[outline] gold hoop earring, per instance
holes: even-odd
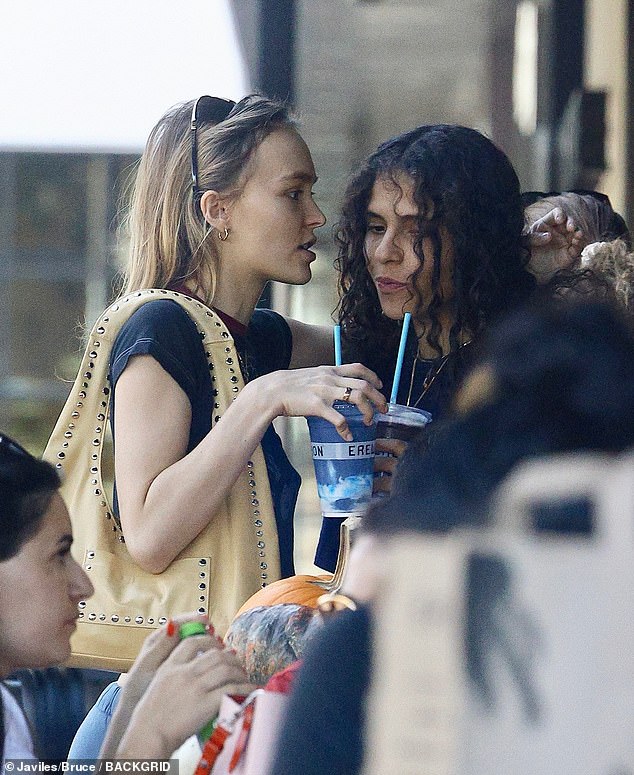
[[[224,230],[222,234],[219,230],[218,233],[218,239],[221,241],[225,241],[228,239],[229,233],[227,228],[225,225]]]

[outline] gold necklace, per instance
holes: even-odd
[[[451,351],[445,355],[441,357],[437,365],[433,361],[423,382],[422,390],[417,400],[411,405],[411,398],[417,367],[419,361],[418,352],[415,354],[411,373],[406,406],[418,407],[419,403],[425,396],[448,361],[451,355],[456,353],[469,344],[472,340],[468,340],[460,345],[455,351]]]

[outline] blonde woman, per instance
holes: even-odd
[[[123,326],[111,353],[112,412],[115,447],[116,506],[131,558],[144,570],[159,574],[221,513],[228,495],[258,445],[262,445],[270,486],[278,546],[260,540],[262,584],[276,579],[268,564],[278,555],[282,577],[293,574],[293,514],[300,482],[271,424],[279,416],[319,415],[332,422],[343,438],[352,439],[344,418],[331,405],[342,397],[358,405],[369,424],[376,408],[386,408],[379,378],[359,364],[305,368],[316,363],[334,363],[330,331],[287,320],[272,311],[254,309],[268,281],[303,285],[310,280],[315,230],[326,222],[312,195],[316,176],[310,152],[282,105],[254,95],[237,103],[206,96],[169,110],[152,131],[140,163],[128,221],[131,245],[123,293],[151,287],[177,290],[214,308],[233,338],[246,384],[213,428],[214,388],[201,339],[187,314],[173,300],[161,299],[142,305]],[[119,689],[109,686],[72,744],[72,758],[94,758]],[[241,583],[238,564],[234,584]],[[253,515],[236,515],[239,521]]]

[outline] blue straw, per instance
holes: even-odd
[[[402,368],[406,343],[411,317],[411,313],[405,313],[402,328],[397,359],[394,376],[391,395],[390,399],[390,403],[396,403]]]
[[[336,324],[333,328],[334,341],[335,359],[335,366],[342,366],[341,337],[341,326]]]

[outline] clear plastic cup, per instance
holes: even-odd
[[[385,415],[377,413],[377,439],[397,439],[409,443],[433,419],[429,412],[417,408],[393,403],[388,403],[388,411]],[[387,457],[394,457],[393,453],[384,450],[376,451],[376,456]],[[386,497],[388,493],[380,490],[373,494],[375,498]],[[384,472],[375,472],[375,478],[389,477],[391,474]]]
[[[413,407],[393,403],[389,403],[387,414],[377,414],[377,438],[394,439],[410,442],[432,419],[432,415],[427,411]]]

